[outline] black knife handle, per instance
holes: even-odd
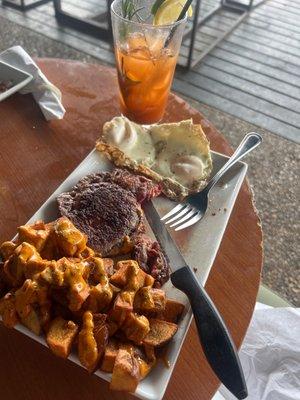
[[[197,280],[194,274],[188,266],[184,266],[171,274],[171,280],[174,286],[186,294],[189,299],[193,312],[201,344],[206,357],[212,369],[223,384],[239,399],[245,399],[248,394],[245,380],[238,355],[234,344],[222,318],[203,287]]]

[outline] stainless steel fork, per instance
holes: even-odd
[[[225,164],[208,183],[206,187],[200,192],[189,196],[181,203],[176,206],[169,212],[160,219],[167,224],[173,223],[169,227],[175,227],[176,225],[175,232],[186,228],[194,224],[202,219],[207,209],[209,192],[212,188],[231,167],[243,157],[259,145],[262,141],[262,137],[258,134],[254,132],[246,134],[245,136],[234,153]]]

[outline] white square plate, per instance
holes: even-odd
[[[33,78],[33,76],[17,68],[13,67],[6,63],[0,61],[0,81],[7,82],[12,82],[12,87],[5,91],[0,94],[0,101],[5,99],[14,93],[18,91],[27,85]]]
[[[171,233],[178,245],[189,266],[197,269],[196,274],[201,283],[205,284],[217,252],[239,190],[247,170],[247,164],[239,162],[224,176],[224,181],[215,186],[211,193],[211,202],[205,216],[201,222],[183,231]],[[159,400],[163,397],[192,319],[192,314],[187,299],[184,294],[176,289],[169,282],[164,285],[168,297],[179,300],[186,305],[185,312],[179,324],[179,328],[174,338],[168,345],[167,356],[170,363],[170,368],[165,368],[160,362],[138,386],[135,395],[142,399]],[[27,223],[31,223],[39,219],[50,221],[58,218],[58,211],[56,201],[57,196],[62,192],[70,190],[83,176],[99,171],[111,170],[113,166],[98,151],[93,150],[59,187],[41,207]],[[174,203],[162,196],[153,201],[158,212],[162,215],[173,207]],[[228,157],[212,151],[214,166],[214,174],[225,163]],[[46,346],[45,338],[37,336],[21,325],[16,325],[17,330]],[[110,381],[112,375],[98,370],[95,374],[103,379]],[[80,364],[76,354],[71,354],[69,359],[80,366]],[[198,264],[201,259],[201,265]]]

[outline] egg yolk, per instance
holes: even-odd
[[[199,157],[192,155],[182,155],[171,161],[170,168],[173,174],[177,176],[183,185],[188,185],[202,176],[204,167],[203,162]]]

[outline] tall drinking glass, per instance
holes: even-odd
[[[114,0],[111,6],[112,23],[117,71],[118,75],[121,112],[132,121],[144,124],[151,124],[160,121],[163,117],[175,69],[185,24],[186,18],[169,25],[152,25],[153,18],[150,11],[155,0],[129,0],[133,6],[132,10],[134,14],[131,19],[126,18],[126,0]]]

